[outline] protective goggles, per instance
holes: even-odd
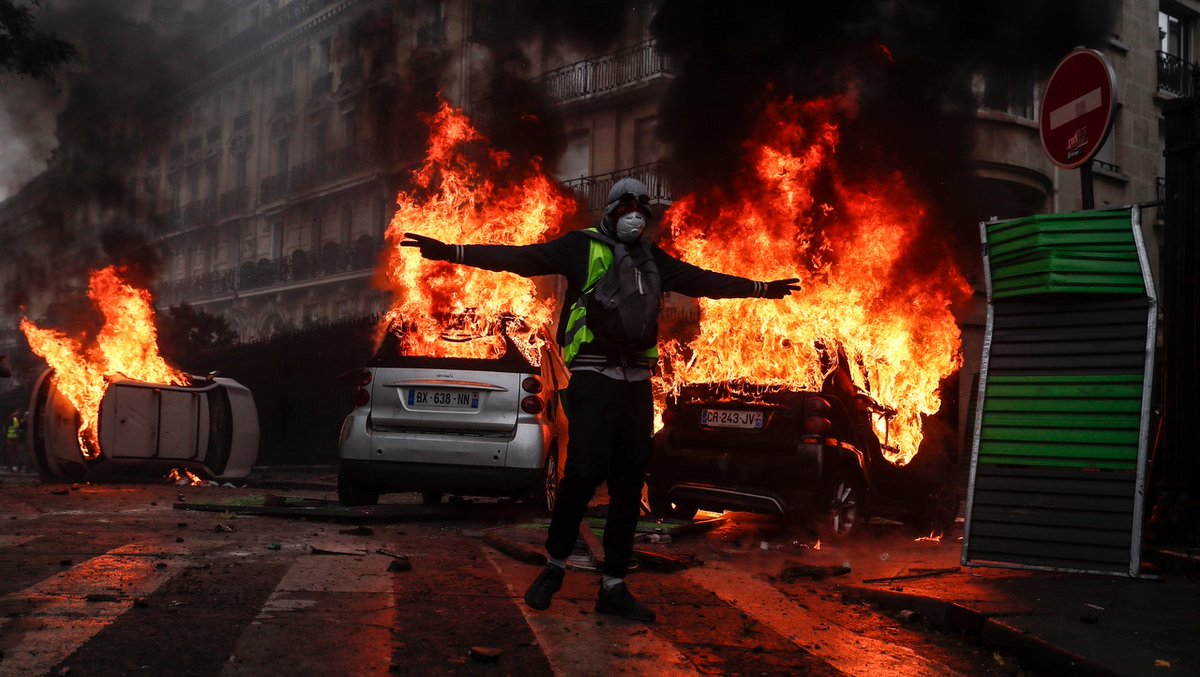
[[[649,207],[650,203],[649,195],[639,195],[632,193],[624,193],[615,201],[615,210],[625,211],[636,209],[648,215],[651,213]]]

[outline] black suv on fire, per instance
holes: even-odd
[[[685,387],[678,397],[668,400],[663,416],[664,426],[655,436],[655,450],[648,469],[647,490],[651,510],[657,515],[689,520],[700,509],[716,511],[732,510],[781,515],[800,515],[810,518],[819,535],[847,535],[860,529],[880,498],[898,498],[926,524],[954,519],[958,500],[947,494],[952,473],[940,473],[934,482],[921,474],[893,464],[883,457],[884,448],[872,427],[875,417],[888,421],[894,414],[854,386],[844,368],[833,368],[820,391],[773,391],[766,389],[746,394],[746,384],[702,384]]]

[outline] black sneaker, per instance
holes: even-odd
[[[620,583],[610,589],[606,589],[601,584],[595,608],[596,613],[615,615],[630,619],[649,623],[654,621],[656,617],[655,612],[637,602],[624,583]]]
[[[564,568],[548,563],[543,570],[527,590],[524,596],[526,603],[532,608],[539,610],[547,609],[555,592],[561,588],[565,572]]]

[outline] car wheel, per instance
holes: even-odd
[[[657,491],[652,488],[648,488],[648,498],[651,510],[654,515],[660,517],[666,517],[686,521],[692,520],[696,515],[698,507],[687,503],[673,502],[666,497],[665,492]]]
[[[421,491],[423,505],[440,505],[443,496],[442,492],[436,491]]]
[[[343,470],[339,472],[337,489],[339,503],[344,506],[359,506],[374,505],[378,503],[380,494],[378,490],[351,477]]]
[[[556,503],[559,484],[559,456],[557,442],[551,444],[551,450],[545,463],[542,479],[539,484],[540,490],[539,502],[546,512],[552,514]]]
[[[818,500],[814,514],[818,535],[827,539],[832,538],[847,537],[861,530],[866,519],[865,506],[864,485],[859,475],[846,471],[841,471],[833,474],[824,487]]]

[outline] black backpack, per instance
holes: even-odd
[[[661,309],[661,281],[657,265],[648,243],[643,242],[627,245],[595,230],[584,230],[584,234],[609,246],[613,252],[613,260],[607,271],[583,297],[586,310],[586,325],[595,337],[593,345],[601,351],[639,352],[654,347],[657,343],[659,314]]]

